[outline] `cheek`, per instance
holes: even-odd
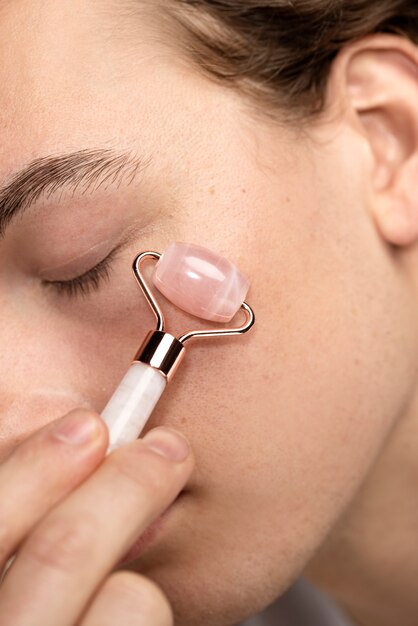
[[[186,543],[184,558],[189,558],[194,587],[208,588],[215,577],[227,579],[233,569],[238,574],[241,592],[277,595],[311,556],[359,488],[410,393],[417,364],[417,341],[413,320],[414,305],[395,271],[392,260],[368,221],[361,197],[353,198],[344,187],[332,190],[325,180],[318,189],[300,170],[279,189],[269,187],[248,199],[248,215],[252,206],[259,206],[258,215],[251,217],[255,228],[247,233],[244,260],[253,283],[247,300],[255,310],[256,325],[242,340],[195,345],[187,365],[177,375],[175,394],[166,397],[158,418],[176,421],[192,441],[197,456],[195,525],[208,531],[197,541],[206,557],[204,572],[198,570]],[[341,181],[348,175],[341,166]]]

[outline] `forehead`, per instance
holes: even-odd
[[[126,9],[127,2],[114,3],[107,0],[15,0],[4,2],[0,1],[0,86],[0,130],[1,134],[0,153],[2,163],[13,161],[15,157],[27,160],[39,154],[54,151],[57,145],[71,150],[90,142],[99,146],[103,139],[117,134],[119,126],[126,126],[128,103],[136,103],[144,127],[150,124],[151,109],[147,110],[146,104],[168,79],[167,54],[156,42],[146,24],[146,20]]]
[[[100,73],[110,69],[109,60],[112,55],[123,55],[121,43],[130,23],[134,23],[134,17],[120,10],[111,10],[112,3],[104,0],[14,0],[0,6],[0,70],[1,84],[8,85],[8,90],[1,90],[1,97],[7,102],[7,95],[13,100],[13,104],[25,102],[28,96],[34,100],[33,107],[41,105],[47,95],[49,101],[54,97],[64,98],[66,90],[68,99],[79,96],[78,89],[88,90],[88,83],[94,76],[96,81],[100,80]],[[147,28],[143,19],[135,22],[135,48],[138,53],[143,45],[145,55]],[[127,53],[126,44],[123,51]]]
[[[14,0],[5,3],[0,0],[0,85],[8,87],[0,89],[0,183],[28,162],[48,154],[71,152],[86,149],[115,147],[148,155],[158,153],[158,171],[171,172],[175,164],[186,171],[199,163],[206,178],[216,164],[227,172],[225,147],[243,154],[241,100],[229,90],[211,83],[176,53],[175,45],[171,46],[158,31],[154,21],[144,14],[128,8],[136,5],[136,0],[128,2],[109,0]]]
[[[0,84],[7,87],[0,90],[0,110],[3,126],[14,121],[17,128],[23,129],[29,112],[33,116],[47,115],[49,128],[54,119],[54,109],[58,110],[61,118],[76,108],[78,103],[86,103],[89,99],[100,102],[93,114],[101,116],[100,104],[108,108],[110,99],[127,102],[135,97],[148,96],[150,86],[155,94],[169,92],[174,101],[177,93],[172,88],[176,79],[181,80],[181,89],[189,105],[199,105],[200,92],[209,97],[210,85],[181,55],[173,40],[168,37],[167,20],[157,24],[155,17],[161,15],[146,9],[150,3],[140,0],[47,0],[0,0]],[[212,87],[212,94],[220,98],[226,90]],[[159,99],[154,97],[153,107],[158,111]],[[195,97],[190,98],[189,86]],[[31,130],[35,130],[31,116]],[[176,112],[172,107],[171,116]]]

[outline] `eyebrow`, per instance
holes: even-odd
[[[106,183],[111,185],[116,183],[118,188],[122,182],[130,185],[133,181],[151,162],[151,158],[140,158],[130,152],[119,152],[112,149],[86,149],[64,154],[41,157],[34,160],[12,176],[11,180],[0,189],[0,238],[4,236],[6,230],[12,220],[33,205],[43,196],[49,197],[58,191],[72,191],[76,193],[81,187],[81,195],[95,191]]]

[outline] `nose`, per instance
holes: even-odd
[[[46,387],[17,389],[13,390],[8,389],[0,393],[0,463],[4,461],[19,444],[33,433],[48,423],[60,417],[76,407],[92,408],[88,398],[76,391],[68,388],[50,386]]]

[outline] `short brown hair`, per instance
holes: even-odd
[[[331,64],[338,51],[347,44],[366,35],[378,32],[395,33],[409,38],[418,44],[418,0],[168,0],[169,11],[182,30],[181,40],[187,53],[211,78],[238,88],[249,96],[257,104],[272,112],[282,111],[287,119],[311,119],[323,111],[325,90]]]

